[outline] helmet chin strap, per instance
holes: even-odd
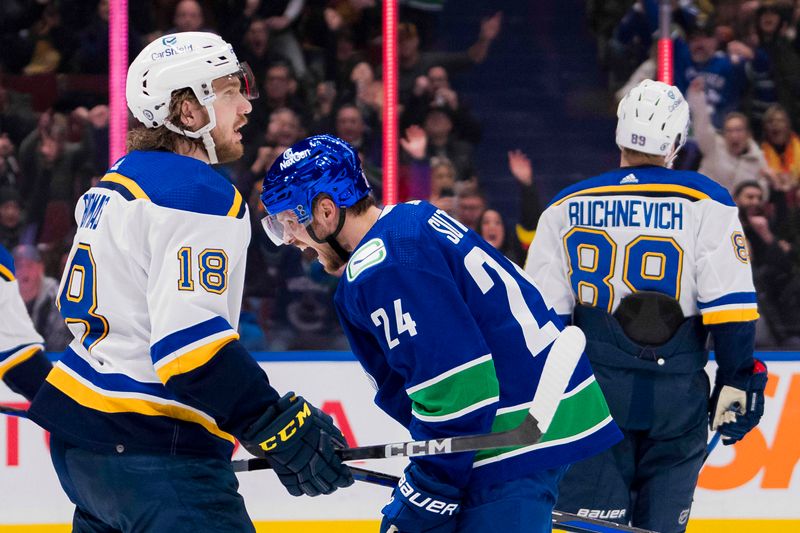
[[[202,138],[202,140],[208,156],[210,164],[218,164],[218,160],[213,139],[210,133],[213,128],[216,127],[216,118],[214,109],[212,104],[204,105],[209,115],[209,123],[196,131],[192,131],[183,129],[176,126],[166,119],[164,126],[171,131],[190,138]]]
[[[329,244],[339,257],[346,263],[350,258],[351,254],[343,248],[336,238],[342,229],[345,221],[345,208],[339,208],[339,218],[337,228],[327,237],[321,239],[316,235],[310,223],[306,228],[309,235],[316,242],[321,244],[325,243]]]

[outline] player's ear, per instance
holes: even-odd
[[[202,118],[201,107],[195,102],[190,99],[186,99],[181,102],[181,107],[180,120],[183,127],[190,130],[195,130],[202,126]]]
[[[336,206],[332,199],[328,197],[321,200],[318,204],[318,208],[319,212],[320,220],[326,223],[333,221],[338,218],[338,214]]]

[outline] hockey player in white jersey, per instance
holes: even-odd
[[[212,33],[189,32],[163,36],[145,47],[129,68],[126,93],[130,111],[144,125],[128,134],[129,153],[117,162],[97,185],[81,196],[75,211],[78,228],[61,283],[58,305],[75,337],[34,400],[29,415],[51,433],[51,455],[62,486],[76,506],[72,531],[253,532],[230,461],[236,437],[253,453],[267,458],[291,494],[325,495],[354,482],[348,468],[340,463],[333,450],[346,442],[329,417],[292,392],[281,397],[270,385],[266,375],[239,342],[237,332],[250,230],[246,203],[230,182],[211,168],[210,163],[235,161],[243,154],[239,129],[246,123],[256,85],[246,65],[240,65],[230,45]]]
[[[32,400],[51,368],[51,364],[44,354],[43,339],[34,327],[19,291],[19,287],[15,277],[15,270],[12,255],[0,244],[0,308],[2,315],[0,322],[0,377],[13,391],[23,395],[27,400]]]
[[[621,150],[621,168],[578,183],[560,192],[543,213],[525,267],[559,315],[583,329],[588,339],[587,353],[616,422],[622,428],[626,438],[607,452],[573,465],[560,485],[559,510],[613,520],[666,533],[685,531],[699,469],[703,464],[709,421],[712,430],[721,429],[724,444],[736,442],[757,424],[763,412],[766,366],[753,358],[755,322],[758,316],[749,258],[735,203],[724,188],[699,173],[669,170],[672,160],[685,142],[689,123],[689,108],[678,88],[645,79],[619,103],[616,141]],[[719,366],[710,403],[708,381],[704,371],[707,360],[706,341],[710,332]]]

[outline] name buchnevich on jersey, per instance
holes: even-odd
[[[568,208],[569,222],[571,226],[610,227],[637,227],[667,230],[683,230],[684,204],[670,200],[628,199],[581,199],[568,202]]]

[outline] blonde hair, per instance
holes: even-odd
[[[182,145],[190,150],[199,148],[205,151],[205,147],[201,138],[190,138],[171,131],[163,125],[152,129],[141,125],[128,132],[126,140],[126,151],[130,152],[135,150],[148,151],[164,151],[177,152]],[[176,125],[181,125],[181,109],[183,102],[188,101],[199,104],[193,92],[189,87],[173,91],[169,106],[169,114],[167,120]]]

